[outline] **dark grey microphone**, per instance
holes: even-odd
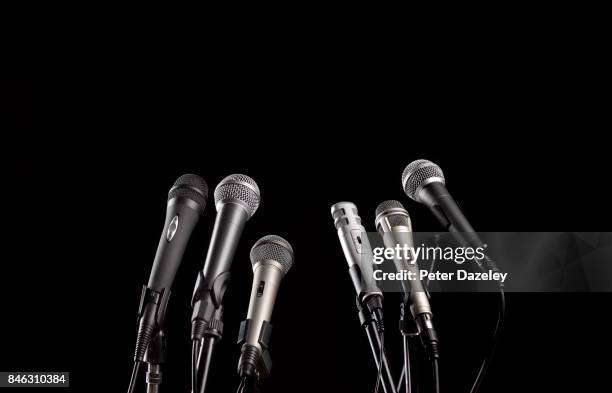
[[[192,302],[192,340],[199,340],[203,338],[206,329],[210,328],[211,323],[218,324],[222,314],[222,307],[223,299],[230,277],[230,268],[241,236],[246,222],[250,219],[257,210],[260,203],[260,190],[255,181],[246,175],[236,174],[226,177],[219,183],[214,192],[217,215],[203,270],[199,272],[195,286]]]
[[[446,188],[444,175],[440,167],[433,162],[423,159],[419,159],[408,164],[402,175],[402,184],[405,194],[412,199],[429,207],[434,215],[445,229],[453,234],[456,239],[462,246],[483,247],[484,244]],[[491,258],[485,257],[485,259],[476,261],[482,270],[490,269],[496,272],[501,271]]]
[[[156,386],[161,380],[160,364],[164,361],[163,350],[159,350],[165,343],[163,337],[163,325],[167,306],[173,282],[193,230],[205,208],[208,195],[208,186],[202,178],[193,174],[184,174],[177,179],[168,194],[166,218],[147,286],[143,286],[138,314],[138,329],[134,359],[135,363],[129,387],[128,392],[134,391],[141,363],[145,361],[149,363],[149,375],[156,375],[154,381],[149,386]]]
[[[378,205],[376,212],[375,225],[384,242],[386,248],[394,249],[398,246],[402,249],[409,251],[408,255],[395,255],[394,261],[397,272],[407,271],[415,278],[402,282],[404,294],[404,302],[409,308],[416,325],[431,358],[439,358],[438,339],[434,329],[432,320],[433,316],[428,296],[421,282],[418,264],[411,251],[414,247],[411,221],[408,213],[401,203],[395,200],[388,200]]]
[[[162,327],[171,287],[193,230],[205,208],[208,195],[208,188],[206,183],[201,177],[191,174],[187,174],[179,177],[175,182],[168,195],[166,218],[150,275],[148,285],[143,288],[138,317],[138,335],[135,353],[135,361],[141,362],[153,337]]]
[[[251,249],[250,258],[252,263],[254,275],[248,312],[246,321],[241,326],[240,342],[242,342],[241,355],[238,370],[240,376],[254,376],[258,369],[258,365],[262,362],[262,356],[266,356],[268,341],[271,330],[271,317],[281,281],[294,264],[294,251],[290,244],[280,236],[268,235],[258,240]],[[270,365],[266,366],[268,373]]]

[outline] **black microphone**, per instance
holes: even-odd
[[[134,359],[137,365],[144,360],[152,340],[162,329],[167,305],[172,285],[190,237],[194,228],[205,209],[208,195],[208,187],[206,183],[201,177],[191,174],[185,174],[178,178],[169,192],[167,205],[166,218],[147,286],[143,287],[138,315],[138,332]]]
[[[459,243],[465,246],[483,247],[484,244],[446,188],[444,175],[440,167],[431,161],[420,159],[412,162],[406,167],[402,175],[402,184],[405,194],[415,201],[428,206],[434,215],[442,225],[446,231],[451,232]],[[476,261],[482,270],[489,268],[495,272],[501,272],[493,260],[485,256],[483,261]]]
[[[223,326],[222,318],[223,312],[223,299],[230,277],[230,268],[241,236],[246,222],[251,218],[258,208],[260,201],[260,190],[255,181],[246,175],[236,174],[225,177],[218,185],[214,192],[217,215],[203,270],[199,272],[195,286],[192,301],[193,310],[191,320],[192,324],[191,337],[193,344],[192,364],[199,363],[201,353],[205,362],[201,385],[201,392],[205,391],[214,343],[222,338]],[[193,378],[192,385],[197,385],[197,367],[193,366]],[[206,336],[203,352],[197,348]],[[197,386],[192,387],[197,391]]]
[[[251,250],[250,257],[253,267],[254,276],[247,318],[241,325],[239,343],[242,343],[241,356],[239,361],[238,372],[241,377],[254,377],[256,373],[266,376],[270,371],[271,363],[268,355],[267,348],[272,326],[270,322],[273,309],[281,281],[294,264],[294,254],[293,249],[289,243],[280,236],[270,235],[261,238],[256,242]]]
[[[402,175],[402,185],[405,192],[410,198],[429,207],[432,212],[445,229],[453,234],[456,240],[463,246],[484,247],[484,244],[445,187],[445,177],[440,167],[428,160],[421,159],[411,162],[405,169]],[[505,298],[503,282],[498,281],[500,299],[498,319],[495,327],[493,343],[481,365],[476,379],[470,393],[477,392],[485,375],[494,353],[505,319]],[[479,268],[485,272],[488,268],[494,272],[501,272],[498,266],[486,253],[482,260],[476,260]]]

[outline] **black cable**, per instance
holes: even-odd
[[[434,392],[436,393],[440,393],[440,386],[439,367],[438,359],[433,357],[432,361],[433,376],[434,382]]]
[[[412,381],[411,383],[410,357],[409,344],[408,340],[408,336],[404,336],[404,358],[405,356],[404,363],[405,384],[406,390],[405,388],[406,393],[411,393],[411,387]]]
[[[191,371],[191,375],[192,393],[198,393],[198,361],[200,352],[200,348],[201,342],[197,338],[192,341],[192,348]]]
[[[405,369],[406,368],[402,367],[402,371],[399,378],[398,382],[396,386],[396,391],[399,393],[401,390],[402,383],[405,379]]]
[[[200,361],[203,362],[201,367],[199,367],[199,370],[202,370],[202,375],[200,385],[200,393],[205,393],[211,363],[215,340],[215,337],[209,336],[211,337],[205,337],[204,341],[204,345],[200,352]]]
[[[493,341],[489,349],[489,351],[483,360],[476,379],[469,393],[477,393],[483,380],[485,376],[490,363],[493,357],[499,339],[505,318],[505,295],[503,287],[500,287],[499,298],[499,306],[498,317],[493,336]]]
[[[243,376],[245,377],[242,377],[239,385],[237,391],[237,393],[244,393],[246,386],[246,384],[247,376]]]
[[[384,358],[385,355],[384,350],[384,331],[380,331],[380,350],[379,361],[377,379],[375,387],[375,393],[379,392],[380,383],[382,378],[382,374]]]
[[[128,389],[128,393],[133,393],[136,385],[141,366],[141,362],[137,361],[135,361]]]

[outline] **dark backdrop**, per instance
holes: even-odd
[[[249,53],[238,63],[219,56],[212,61],[184,55],[179,49],[163,62],[158,52],[172,46],[164,41],[149,45],[131,44],[100,52],[84,51],[78,62],[12,79],[3,92],[12,114],[3,145],[4,252],[0,291],[2,311],[0,362],[1,370],[66,370],[72,373],[72,390],[120,392],[127,387],[135,338],[135,317],[141,285],[146,283],[163,223],[167,191],[178,175],[191,171],[204,177],[212,189],[228,173],[245,173],[256,179],[262,191],[262,204],[245,231],[232,268],[233,278],[226,299],[226,332],[214,359],[211,392],[234,392],[239,348],[235,343],[239,322],[245,318],[252,276],[248,253],[256,239],[270,233],[284,236],[295,248],[297,262],[282,284],[273,319],[273,376],[264,386],[266,393],[302,390],[316,392],[373,392],[375,371],[366,339],[358,326],[353,290],[329,211],[331,204],[344,200],[355,202],[367,227],[371,229],[376,204],[390,198],[400,199],[409,211],[416,231],[433,231],[439,228],[427,210],[404,197],[399,180],[406,163],[426,157],[443,167],[449,188],[478,231],[606,231],[610,214],[607,191],[609,157],[603,137],[599,136],[602,104],[594,93],[599,85],[595,61],[579,70],[565,60],[567,47],[550,44],[545,52],[511,47],[477,58],[477,50],[451,54],[453,65],[424,56],[414,70],[405,68],[415,63],[382,53],[377,58],[388,67],[367,68],[358,57],[346,62],[332,49],[321,59],[289,51],[284,63],[262,63],[265,53]],[[506,330],[482,392],[551,391],[597,391],[607,384],[610,294],[509,294]],[[468,391],[495,321],[495,298],[489,295],[433,294],[433,308],[443,347],[442,374],[444,392]],[[197,269],[201,270],[216,212],[211,202],[194,235],[176,280],[167,321],[169,355],[165,373],[166,391],[187,391],[189,303]],[[388,347],[399,369],[400,346],[396,330],[398,298],[387,296]],[[48,62],[62,55],[60,50],[49,52]]]

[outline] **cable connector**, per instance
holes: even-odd
[[[439,340],[436,332],[434,328],[432,323],[432,319],[430,314],[421,314],[418,318],[421,325],[421,338],[425,347],[428,356],[431,360],[440,358],[439,345]]]

